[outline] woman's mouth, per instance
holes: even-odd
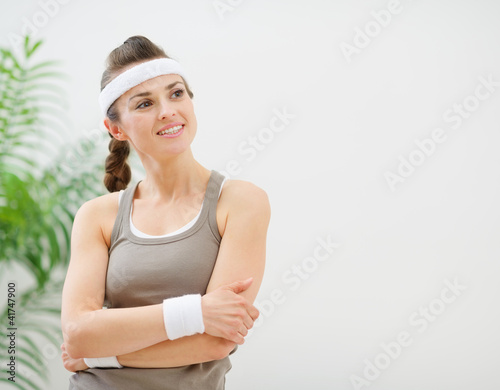
[[[159,136],[166,137],[175,137],[180,135],[183,131],[184,125],[176,125],[178,126],[171,127],[167,129],[161,131],[157,133]]]

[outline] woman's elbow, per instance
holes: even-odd
[[[66,351],[71,358],[76,359],[85,357],[85,337],[82,330],[82,327],[75,323],[72,322],[64,326],[63,331],[63,337],[66,349]]]
[[[219,339],[217,344],[213,350],[214,355],[213,356],[213,360],[220,360],[226,358],[233,350],[236,346],[237,345],[233,342],[220,338],[222,339]]]

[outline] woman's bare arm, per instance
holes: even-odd
[[[120,364],[127,367],[142,368],[169,368],[207,362],[221,359],[226,356],[235,348],[236,344],[225,339],[212,336],[205,333],[173,340],[167,340],[135,352],[119,356],[118,359]],[[63,365],[69,371],[74,372],[89,369],[82,358],[76,359],[71,358],[66,350],[64,342],[61,346]]]
[[[236,344],[224,339],[211,336],[205,333],[182,338],[174,340],[168,340],[129,354],[121,355],[117,357],[120,364],[126,367],[143,368],[168,368],[207,362],[224,358],[235,348]]]
[[[107,310],[102,309],[105,291],[105,282],[108,260],[108,247],[105,240],[101,222],[107,214],[111,196],[107,195],[85,203],[78,211],[74,219],[71,241],[71,258],[63,290],[61,319],[63,335],[68,353],[74,358],[111,356],[144,348],[168,339],[163,322],[162,304],[134,308]]]
[[[233,180],[228,183],[233,185],[228,186],[226,193],[222,192],[221,197],[226,196],[231,199],[229,203],[231,205],[213,273],[207,288],[207,293],[217,289],[236,280],[244,280],[250,277],[254,278],[250,288],[239,294],[249,302],[253,304],[260,288],[264,273],[265,266],[267,233],[271,215],[271,210],[268,196],[264,190],[249,182],[237,180]]]

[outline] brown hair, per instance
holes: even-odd
[[[109,55],[106,61],[106,69],[103,73],[101,81],[101,92],[108,83],[122,72],[124,68],[128,67],[133,64],[142,62],[158,58],[169,58],[162,48],[153,43],[147,38],[143,36],[132,36],[125,41],[122,45],[114,49]],[[109,145],[109,149],[110,153],[105,160],[105,170],[104,183],[109,192],[118,191],[127,187],[131,179],[131,170],[127,162],[130,151],[130,146],[127,140],[123,141],[117,140],[110,134],[111,139]],[[114,122],[119,122],[120,118],[114,102],[107,111],[107,117]],[[190,89],[185,79],[183,79],[188,95],[192,99],[194,95]]]

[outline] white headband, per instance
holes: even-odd
[[[183,69],[177,61],[169,58],[162,58],[145,62],[131,68],[119,75],[109,83],[106,86],[101,92],[99,96],[99,104],[105,117],[109,108],[122,94],[145,81],[162,75],[171,74],[178,74],[186,80]]]

